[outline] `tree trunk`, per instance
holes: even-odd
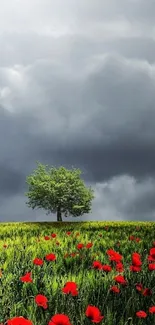
[[[59,206],[57,209],[57,221],[63,222],[62,221],[61,208]]]

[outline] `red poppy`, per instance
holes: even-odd
[[[155,306],[153,306],[149,308],[149,313],[151,313],[155,314]]]
[[[56,258],[55,254],[51,254],[53,253],[46,255],[45,258],[46,260],[51,261],[57,260],[56,259]]]
[[[102,265],[102,270],[106,271],[104,272],[108,272],[112,271],[112,267],[109,265]]]
[[[155,263],[152,263],[148,265],[149,272],[150,271],[151,271],[155,270]]]
[[[42,259],[36,258],[33,260],[33,263],[36,265],[43,265],[44,261]]]
[[[84,246],[84,244],[80,243],[78,244],[77,245],[77,249],[82,249]]]
[[[45,241],[46,240],[50,240],[50,237],[48,236],[44,236]]]
[[[150,254],[154,259],[155,257],[155,248],[154,247],[150,249]]]
[[[86,248],[91,248],[93,245],[93,243],[89,242],[91,243],[88,243],[86,244]]]
[[[142,239],[139,238],[135,238],[135,241],[138,242]]]
[[[55,232],[54,234],[53,232],[51,235],[52,238],[55,238],[56,236]]]
[[[146,312],[145,312],[141,310],[137,312],[136,311],[136,316],[140,318],[146,318],[147,316]]]
[[[142,269],[138,266],[131,265],[130,267],[130,271],[135,272],[140,272],[141,270]]]
[[[117,293],[121,292],[120,291],[120,289],[116,286],[112,286],[110,289],[110,291]]]
[[[72,296],[77,296],[78,294],[77,288],[77,284],[74,282],[66,282],[66,283],[63,289],[62,290],[63,293],[67,294],[71,293]]]
[[[48,325],[72,325],[70,322],[69,317],[63,314],[57,314],[53,316],[49,322]]]
[[[124,278],[123,276],[119,275],[114,277],[115,281],[121,284],[127,284],[127,282]]]
[[[47,299],[44,295],[39,294],[35,297],[35,301],[37,305],[43,307],[45,309],[49,308],[48,307],[47,304],[48,300]]]
[[[98,269],[102,269],[102,265],[100,261],[94,261],[92,267],[93,268]]]
[[[25,317],[20,316],[19,317],[15,317],[7,321],[7,325],[33,325],[33,324],[30,320],[23,318]]]
[[[105,316],[101,316],[101,312],[100,311],[97,307],[89,305],[88,306],[85,313],[86,316],[91,319],[92,322],[99,323],[104,317]]]
[[[122,263],[121,262],[117,262],[115,267],[116,271],[121,272],[125,271],[124,270],[124,267]]]
[[[143,287],[141,283],[137,283],[136,286],[136,290],[141,292],[143,288]]]
[[[135,238],[135,237],[131,235],[130,237],[129,235],[129,240],[134,240]]]
[[[31,272],[29,272],[24,275],[25,276],[20,277],[20,280],[23,282],[31,282],[32,284],[33,280],[31,278]]]
[[[151,296],[152,294],[152,290],[148,288],[146,288],[142,290],[143,297],[144,296]]]

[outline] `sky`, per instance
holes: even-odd
[[[26,204],[27,199],[24,194],[28,189],[25,178],[37,167],[36,161],[50,165],[80,168],[83,172],[83,176],[86,186],[90,186],[94,189],[95,197],[92,203],[92,213],[76,218],[63,218],[67,221],[155,221],[155,22],[155,0],[149,0],[12,0],[1,0],[0,19],[0,222],[25,221],[56,221],[56,215],[46,215],[46,211],[29,209]]]

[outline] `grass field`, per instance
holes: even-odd
[[[93,324],[116,325],[133,325],[140,324],[151,325],[155,324],[155,222],[92,222],[56,223],[0,223],[0,324],[17,325],[85,325]]]

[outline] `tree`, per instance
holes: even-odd
[[[50,213],[57,213],[57,221],[62,221],[62,213],[66,217],[70,216],[77,217],[82,215],[91,211],[91,202],[94,197],[93,193],[94,191],[90,188],[86,188],[82,179],[80,179],[81,171],[80,169],[75,169],[69,170],[63,167],[56,168],[52,166],[51,168],[47,165],[43,165],[37,161],[38,168],[31,175],[26,178],[26,182],[29,186],[29,191],[25,195],[30,199],[26,204],[33,209],[37,208],[37,209],[41,208],[47,210],[46,216]]]

